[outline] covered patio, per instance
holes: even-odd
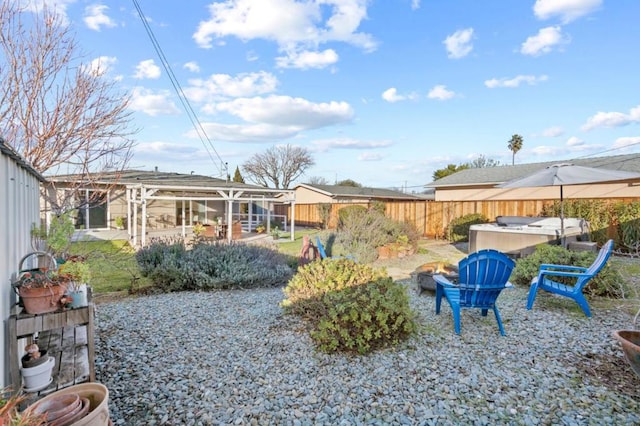
[[[228,241],[239,238],[241,232],[251,232],[263,223],[268,234],[273,224],[284,231],[291,231],[292,239],[295,226],[294,208],[290,208],[291,216],[274,214],[274,204],[295,205],[295,192],[291,190],[267,188],[198,175],[161,172],[157,171],[129,171],[117,174],[104,174],[98,177],[92,176],[88,185],[77,194],[75,204],[79,206],[76,227],[87,231],[126,230],[130,242],[135,246],[146,246],[148,232],[161,229],[178,229],[184,238],[195,224],[218,226],[224,228],[224,238]],[[57,176],[50,179],[52,187],[57,191],[64,191],[73,185],[78,188],[78,176]]]

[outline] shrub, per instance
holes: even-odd
[[[267,247],[221,242],[196,244],[193,249],[188,251],[180,244],[167,244],[158,242],[140,250],[136,256],[143,276],[148,276],[156,287],[164,291],[200,290],[238,288],[271,287],[286,283],[292,274],[287,257]]]
[[[314,262],[299,269],[298,273],[291,279],[284,291],[288,298],[283,301],[282,305],[287,312],[299,315],[311,322],[312,326],[311,336],[319,349],[328,352],[343,351],[364,354],[381,347],[396,344],[411,335],[417,329],[414,321],[415,315],[409,305],[409,299],[405,287],[398,283],[394,283],[384,270],[375,270],[368,266],[346,259],[327,259],[320,262]]]
[[[326,259],[322,261],[312,262],[300,268],[288,283],[284,290],[287,299],[282,302],[282,306],[288,311],[309,319],[318,318],[326,313],[326,308],[320,301],[325,294],[369,282],[386,277],[386,272],[382,270],[376,270],[367,265],[361,264],[349,259]]]
[[[391,243],[396,243],[402,241],[407,245],[415,246],[419,237],[418,233],[411,225],[392,220],[375,210],[366,210],[360,214],[351,214],[347,215],[342,219],[342,223],[340,231],[337,235],[337,243],[344,248],[345,254],[353,255],[358,261],[366,263],[373,261],[377,258],[376,248]]]
[[[490,222],[487,218],[481,214],[477,213],[466,215],[453,219],[446,228],[445,233],[447,240],[454,242],[459,242],[468,241],[469,237],[469,230],[471,225]]]
[[[511,282],[520,285],[529,286],[532,279],[537,276],[541,264],[549,264],[570,265],[584,267],[589,267],[596,258],[596,253],[572,251],[559,246],[542,244],[537,246],[535,252],[528,256],[517,260],[516,265],[510,278]],[[584,289],[584,293],[592,296],[613,297],[617,298],[622,297],[626,290],[623,286],[624,282],[619,272],[608,263],[587,285]],[[575,284],[575,278],[553,277],[555,281],[571,284]]]
[[[344,221],[352,217],[360,216],[366,214],[367,208],[363,206],[359,205],[353,205],[347,206],[342,208],[338,210],[338,228],[342,228]]]
[[[331,215],[331,211],[332,205],[329,203],[319,203],[316,208],[317,208],[318,215],[321,221],[322,225],[322,229],[328,229],[330,219]]]

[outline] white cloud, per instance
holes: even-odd
[[[113,67],[117,62],[117,58],[113,57],[105,56],[101,56],[94,59],[87,65],[86,64],[81,66],[81,70],[86,73],[90,75],[98,77],[107,74]]]
[[[180,113],[174,102],[170,99],[171,95],[168,90],[163,90],[155,91],[139,87],[135,87],[132,92],[130,108],[135,111],[140,111],[150,116],[165,115],[175,115]]]
[[[567,36],[563,36],[561,27],[557,26],[552,27],[546,27],[539,30],[538,34],[527,38],[527,39],[521,46],[520,52],[525,55],[535,56],[550,53],[555,47],[570,43],[570,38]]]
[[[617,149],[621,148],[625,148],[636,145],[640,144],[640,136],[636,136],[638,137],[621,137],[617,139],[616,140],[613,145],[613,148]]]
[[[429,91],[428,96],[429,99],[446,100],[453,98],[455,96],[455,92],[448,90],[445,85],[436,85]]]
[[[212,139],[240,143],[255,143],[266,142],[271,143],[281,141],[296,136],[300,131],[299,127],[276,126],[268,124],[224,124],[207,122],[209,123],[203,123],[203,127],[207,133]],[[194,129],[187,133],[188,137],[197,138],[198,134]]]
[[[97,4],[96,4],[85,7],[85,14],[83,19],[88,28],[96,31],[100,31],[103,26],[108,28],[116,26],[116,23],[104,12],[108,11],[109,7],[105,5]]]
[[[379,141],[365,141],[346,137],[344,138],[337,138],[321,139],[313,141],[314,150],[320,152],[324,152],[330,149],[354,149],[358,150],[365,149],[374,149],[385,148],[391,146],[392,142],[387,140]]]
[[[361,154],[357,157],[358,161],[379,161],[383,159],[384,157],[382,154],[378,153],[367,152]]]
[[[392,87],[383,92],[381,96],[385,101],[393,103],[406,100],[412,100],[417,99],[417,94],[413,93],[405,94],[407,95],[402,95],[398,94],[396,87]]]
[[[321,44],[331,42],[343,42],[359,47],[367,51],[375,50],[377,44],[370,34],[358,32],[359,25],[367,16],[368,0],[263,0],[259,1],[247,0],[227,0],[210,4],[209,9],[211,18],[200,22],[193,38],[200,47],[209,48],[213,46],[213,39],[231,36],[244,40],[263,39],[276,42],[282,52],[302,52],[316,49]]]
[[[588,118],[586,123],[580,128],[584,131],[589,131],[599,127],[619,127],[640,122],[640,105],[631,109],[628,114],[617,112],[599,112]]]
[[[207,79],[189,79],[189,86],[184,91],[189,100],[196,102],[212,102],[218,100],[223,100],[233,97],[247,97],[274,92],[278,84],[278,79],[272,74],[264,71],[252,73],[243,73],[233,76],[226,74],[213,74]]]
[[[158,141],[141,143],[135,145],[134,149],[136,153],[143,154],[147,157],[165,159],[170,158],[174,159],[178,158],[182,159],[187,158],[191,158],[199,152],[199,149],[191,145]]]
[[[412,10],[416,10],[420,8],[420,5],[421,1],[419,0],[412,0],[411,4],[411,8]]]
[[[548,80],[548,76],[544,75],[539,76],[527,75],[519,75],[512,78],[491,79],[484,82],[485,86],[489,88],[516,88],[525,83],[529,85],[535,85],[541,82],[544,82]]]
[[[456,59],[461,58],[469,54],[473,48],[471,41],[473,36],[474,28],[468,28],[463,30],[459,30],[446,38],[443,43],[445,44],[449,58]]]
[[[32,12],[41,12],[46,5],[47,10],[54,13],[61,19],[64,24],[68,24],[67,7],[72,4],[76,2],[76,0],[59,0],[52,2],[49,0],[19,0],[19,4],[24,10]]]
[[[288,68],[307,69],[312,68],[321,69],[338,62],[338,54],[332,49],[327,49],[321,52],[315,51],[289,52],[286,56],[276,57],[276,66],[280,68]]]
[[[529,151],[534,155],[548,157],[570,155],[577,153],[594,152],[603,148],[603,146],[599,144],[588,144],[576,137],[571,137],[566,141],[565,145],[555,146],[542,145],[533,148]]]
[[[598,9],[602,3],[602,0],[536,0],[533,10],[536,17],[543,20],[548,19],[554,16],[559,16],[563,23],[567,23],[586,15]]]
[[[583,146],[585,145],[585,142],[581,139],[577,137],[573,136],[567,140],[566,145],[570,147],[574,147]]]
[[[319,128],[352,121],[354,113],[350,105],[345,102],[314,103],[305,99],[271,95],[267,97],[239,98],[229,102],[217,103],[216,109],[239,117],[248,122],[269,124],[279,126],[292,126],[304,130]]]
[[[259,59],[259,55],[254,51],[248,51],[246,54],[246,60],[250,62],[253,62]]]
[[[545,137],[558,137],[563,135],[565,130],[561,127],[557,126],[553,126],[542,131],[542,136]]]
[[[200,71],[200,67],[197,62],[193,61],[191,61],[184,64],[183,67],[184,68],[191,72],[195,73],[199,73]]]
[[[137,79],[156,79],[161,76],[161,72],[160,68],[155,63],[153,59],[149,59],[139,62],[136,66],[136,71],[133,77]]]

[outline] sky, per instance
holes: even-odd
[[[640,57],[638,53],[640,4],[637,0],[227,0],[136,0],[167,62],[158,55],[132,0],[43,0],[66,18],[75,32],[88,71],[117,81],[118,90],[131,96],[136,145],[130,168],[224,177],[226,167],[231,174],[249,158],[279,144],[306,147],[316,163],[296,183],[319,177],[331,184],[348,178],[366,186],[421,192],[438,169],[471,161],[481,155],[507,165],[514,159],[507,146],[513,133],[523,136],[523,148],[515,156],[515,164],[640,152]],[[168,74],[172,73],[207,136],[197,130]],[[39,0],[21,0],[36,8]]]

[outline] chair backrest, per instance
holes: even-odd
[[[460,299],[461,306],[478,307],[491,307],[495,302],[502,289],[504,289],[515,265],[515,262],[505,254],[496,250],[490,249],[485,249],[471,254],[459,262],[459,277]]]
[[[604,267],[608,260],[612,252],[614,240],[610,239],[603,245],[598,254],[595,260],[592,264],[585,272],[593,277]]]
[[[328,258],[327,257],[324,247],[321,242],[320,238],[317,235],[316,238],[316,245],[321,258],[322,259]]]

